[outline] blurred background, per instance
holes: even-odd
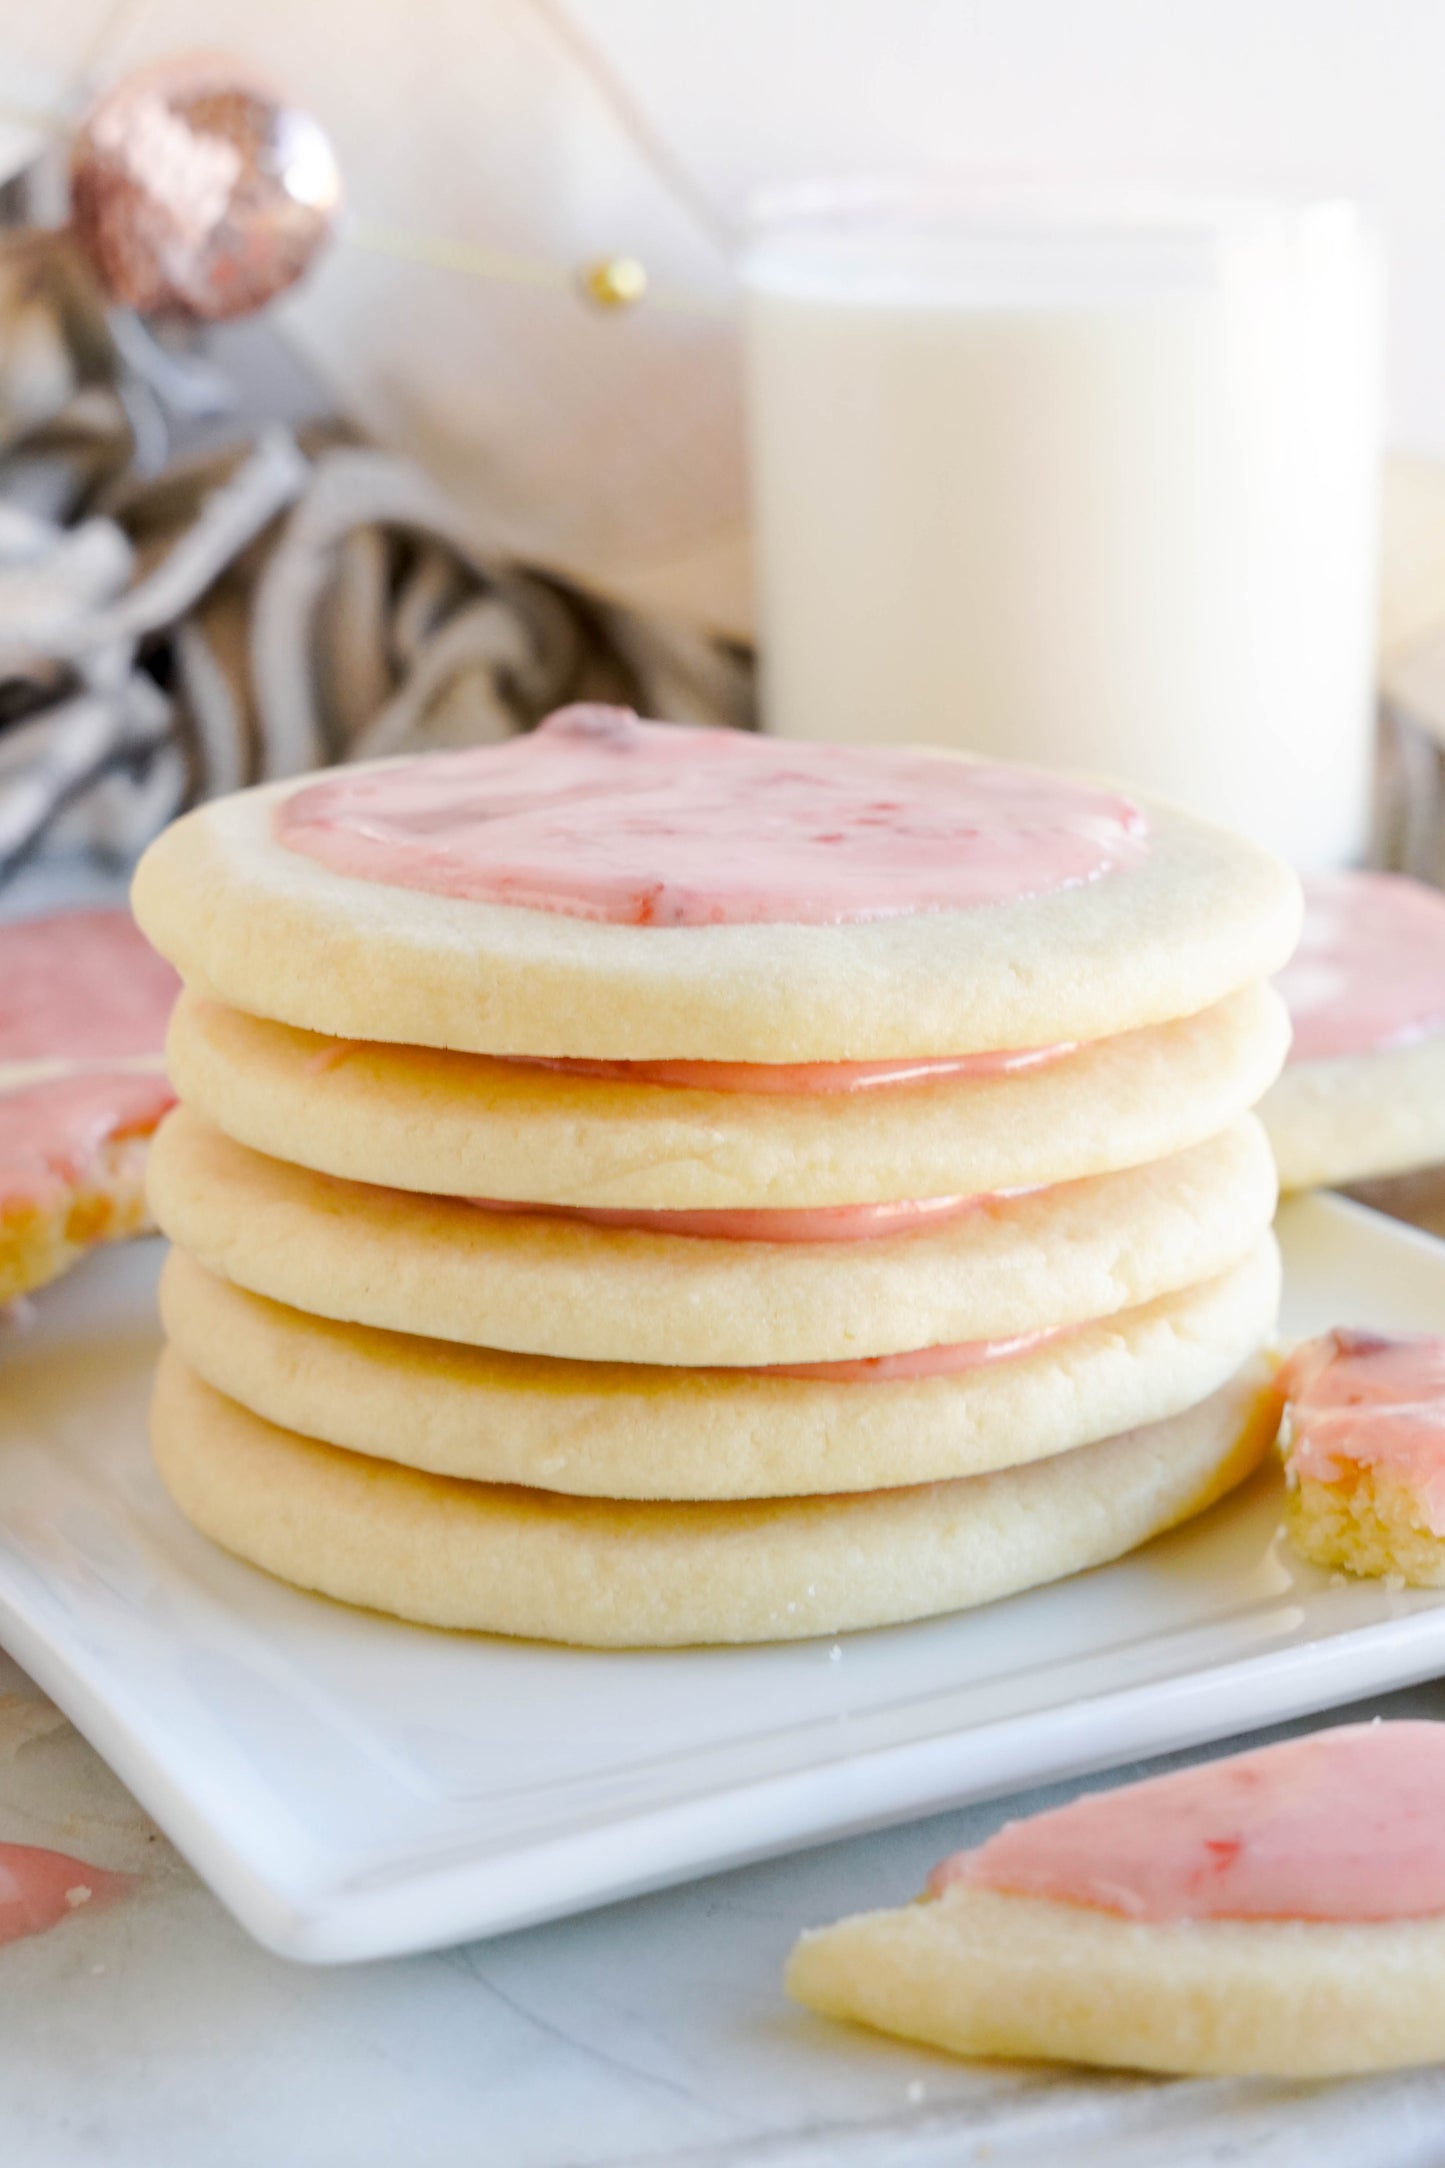
[[[0,431],[11,446],[61,415],[76,393],[43,328],[59,306],[34,248],[35,226],[66,219],[59,169],[89,103],[147,62],[212,47],[264,72],[281,104],[314,116],[333,145],[346,207],[299,285],[221,328],[161,326],[161,343],[218,364],[234,403],[162,386],[168,433],[47,508],[71,526],[85,513],[117,518],[133,548],[128,581],[160,561],[198,517],[214,473],[156,495],[155,475],[276,421],[300,430],[310,481],[272,470],[219,556],[232,571],[223,609],[197,572],[146,614],[133,650],[172,718],[124,725],[132,781],[109,779],[109,812],[39,799],[0,828],[0,865],[34,855],[41,825],[56,848],[88,839],[122,854],[188,795],[342,753],[495,735],[578,693],[632,698],[679,718],[751,722],[755,615],[736,264],[753,194],[794,180],[947,167],[988,185],[1358,199],[1383,240],[1389,279],[1385,436],[1392,451],[1382,608],[1386,682],[1422,739],[1388,754],[1410,777],[1375,854],[1437,872],[1436,636],[1445,619],[1445,391],[1445,148],[1437,113],[1445,14],[1425,0],[886,0],[362,0],[55,0],[8,11],[0,28],[0,171],[9,176],[0,335]],[[334,467],[286,564],[324,592],[312,614],[256,598],[258,538],[273,547],[283,509],[316,492],[315,461],[362,436],[393,465]],[[125,369],[159,382],[110,313]],[[172,740],[146,795],[132,785],[168,729]],[[646,273],[641,299],[607,280],[618,263]],[[428,568],[397,624],[400,589],[426,558]],[[176,650],[177,611],[204,622]],[[31,714],[42,671],[7,712]]]

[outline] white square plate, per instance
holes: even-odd
[[[968,1615],[827,1642],[748,1650],[602,1654],[431,1633],[301,1595],[217,1551],[180,1520],[150,1468],[144,1429],[158,1244],[97,1257],[5,1331],[0,1374],[0,1638],[80,1727],[239,1919],[267,1946],[296,1958],[337,1961],[398,1953],[510,1928],[813,1841],[1264,1724],[1445,1671],[1445,1596],[1339,1583],[1294,1562],[1277,1538],[1279,1479],[1265,1475],[1202,1519],[1123,1562]],[[1445,1246],[1339,1199],[1306,1198],[1282,1214],[1290,1335],[1340,1323],[1445,1331]]]

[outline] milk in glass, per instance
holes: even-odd
[[[973,209],[954,198],[825,198],[813,194],[759,229],[746,261],[751,429],[767,727],[807,739],[936,741],[1000,757],[1093,770],[1139,784],[1269,844],[1306,867],[1341,864],[1362,852],[1369,822],[1380,379],[1380,275],[1368,234],[1350,205],[1127,211],[1103,215]]]

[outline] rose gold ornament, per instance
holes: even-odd
[[[133,72],[98,99],[78,126],[71,159],[72,225],[109,298],[144,314],[168,313],[213,320],[243,316],[259,308],[300,278],[334,227],[341,196],[340,175],[328,140],[316,122],[230,55],[189,53]]]

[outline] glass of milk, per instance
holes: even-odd
[[[1350,862],[1366,847],[1371,790],[1383,279],[1369,231],[1351,204],[1078,206],[981,198],[939,185],[800,189],[763,207],[744,261],[765,723],[779,733],[815,739],[936,741],[994,756],[1095,771],[1149,788],[1313,868]]]

